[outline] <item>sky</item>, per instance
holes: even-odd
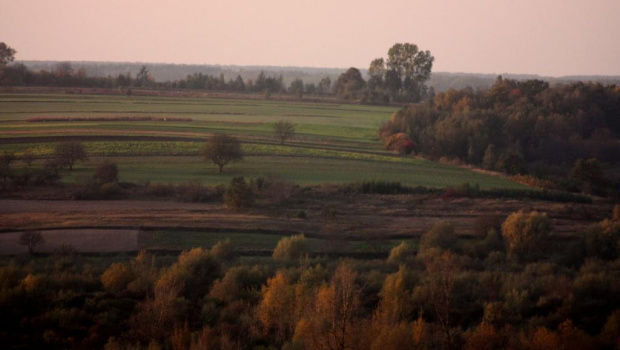
[[[413,43],[423,50],[429,50],[435,58],[433,71],[499,74],[535,74],[547,76],[588,75],[620,75],[620,0],[373,0],[53,0],[0,0],[0,41],[16,49],[16,60],[105,61],[192,64],[291,66],[339,68],[357,67],[366,69],[372,59],[387,56],[388,49],[395,43]]]

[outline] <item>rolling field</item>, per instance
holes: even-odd
[[[120,181],[175,183],[194,180],[211,185],[228,183],[233,176],[280,178],[301,184],[341,183],[375,179],[398,181],[407,185],[419,185],[431,187],[443,187],[461,184],[465,182],[477,183],[483,188],[526,188],[526,186],[503,179],[451,166],[398,155],[385,151],[376,139],[377,127],[398,108],[339,104],[200,98],[102,96],[88,95],[40,95],[0,94],[0,151],[14,152],[20,158],[26,151],[40,158],[50,157],[57,142],[70,139],[82,141],[91,157],[90,161],[77,164],[73,173],[64,173],[63,181],[72,181],[82,175],[89,175],[102,159],[112,159],[118,164]],[[214,133],[227,133],[237,136],[242,142],[246,156],[244,162],[226,165],[224,174],[217,174],[216,167],[196,156],[204,141]],[[271,137],[273,122],[286,119],[296,125],[296,138],[281,145]],[[131,117],[154,117],[153,121],[130,121]],[[37,160],[33,166],[42,166],[43,160]],[[127,120],[105,120],[105,118],[127,118]],[[174,118],[191,118],[191,121],[180,121]],[[68,121],[59,121],[52,118],[64,118]],[[87,118],[99,118],[92,121]]]

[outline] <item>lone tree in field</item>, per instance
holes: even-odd
[[[295,126],[291,123],[287,121],[279,121],[274,124],[273,129],[273,137],[280,140],[280,144],[284,144],[284,140],[291,139],[295,136]]]
[[[25,246],[28,250],[30,254],[34,254],[37,246],[45,242],[40,232],[34,231],[26,231],[21,234],[18,241],[19,244]]]
[[[88,156],[82,143],[75,141],[69,141],[65,142],[62,142],[57,145],[54,152],[55,157],[58,161],[61,166],[66,166],[71,171],[74,164],[78,161],[84,161],[88,160]]]
[[[243,159],[243,154],[241,150],[240,142],[234,137],[223,134],[217,134],[207,141],[200,151],[200,155],[204,157],[206,160],[210,160],[219,167],[219,173],[221,173],[224,166],[230,162],[239,161]]]

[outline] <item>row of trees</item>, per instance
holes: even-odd
[[[617,302],[620,285],[619,246],[596,240],[608,236],[616,243],[620,236],[620,214],[591,227],[580,240],[561,243],[550,240],[552,226],[546,214],[518,212],[488,230],[484,239],[463,242],[449,223],[440,222],[421,237],[417,251],[407,243],[394,247],[386,260],[334,260],[306,257],[311,245],[303,235],[282,238],[273,252],[273,259],[236,260],[234,244],[229,241],[220,242],[210,249],[194,248],[175,257],[156,257],[144,252],[124,261],[117,258],[102,266],[103,259],[84,259],[72,251],[26,261],[18,260],[0,265],[0,339],[6,347],[46,348],[101,348],[244,349],[267,348],[302,349],[497,349],[615,349],[620,338],[620,313]],[[590,248],[602,246],[614,249],[611,253]],[[584,246],[586,251],[574,250]]]
[[[387,59],[379,58],[370,63],[368,83],[364,80],[360,71],[352,67],[340,75],[334,85],[329,77],[325,77],[318,83],[304,83],[302,79],[296,79],[286,87],[282,76],[271,77],[262,72],[253,80],[245,80],[239,75],[234,79],[226,80],[223,74],[216,76],[200,73],[194,73],[181,80],[162,82],[155,82],[145,65],[134,77],[129,73],[105,77],[92,77],[87,75],[84,69],[74,70],[69,62],[60,63],[51,71],[32,72],[23,64],[7,65],[14,60],[15,51],[2,42],[0,53],[0,85],[9,86],[48,86],[117,88],[146,87],[161,89],[188,89],[214,91],[247,92],[262,93],[268,97],[273,93],[288,93],[300,99],[305,95],[327,95],[334,94],[340,98],[354,100],[361,100],[366,103],[417,102],[429,95],[425,84],[430,77],[434,58],[429,51],[420,51],[416,45],[407,43],[398,43],[389,49]]]

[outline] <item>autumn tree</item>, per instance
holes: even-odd
[[[40,232],[36,231],[26,231],[19,235],[18,244],[25,246],[30,254],[34,254],[37,246],[44,243],[45,241]]]
[[[516,258],[521,261],[529,261],[540,256],[543,251],[552,228],[551,221],[545,213],[540,213],[535,211],[528,214],[521,211],[509,215],[502,225],[502,235],[507,245],[508,256]]]
[[[321,287],[318,291],[314,303],[313,311],[298,322],[295,331],[295,341],[305,344],[306,348],[323,350],[341,350],[357,348],[360,337],[360,328],[358,316],[360,304],[360,290],[355,283],[357,273],[350,264],[345,262],[339,265],[331,280],[329,285]]]
[[[304,235],[300,234],[289,237],[285,237],[280,240],[277,245],[273,252],[273,258],[278,260],[293,261],[300,258],[303,254],[307,252],[307,241]]]
[[[451,316],[452,310],[452,303],[454,296],[454,290],[456,281],[461,269],[461,263],[453,254],[448,251],[442,253],[435,251],[430,254],[425,255],[424,264],[426,268],[426,276],[428,284],[429,297],[428,301],[431,305],[445,338],[446,348],[454,348],[454,343],[453,325]]]
[[[290,122],[281,120],[277,122],[273,125],[273,134],[274,138],[280,140],[280,144],[284,144],[285,140],[293,138],[295,135],[295,125]]]
[[[442,250],[454,250],[458,242],[458,239],[452,225],[446,222],[437,222],[429,231],[422,235],[420,242],[420,250],[423,251],[432,248],[438,248]]]
[[[88,156],[84,147],[82,143],[77,141],[65,141],[67,142],[62,142],[57,145],[54,151],[54,155],[57,160],[61,166],[66,166],[71,171],[74,165],[78,161],[84,161],[88,160]]]
[[[295,293],[293,288],[287,278],[282,272],[278,272],[275,277],[268,279],[267,283],[261,288],[262,299],[256,310],[256,315],[265,332],[273,336],[277,344],[281,344],[292,337],[295,325],[294,312],[291,311],[295,309]]]
[[[243,160],[243,155],[240,143],[236,138],[225,134],[218,134],[210,138],[201,149],[200,153],[205,159],[211,161],[218,166],[219,170],[218,172],[221,173],[224,166],[231,162]]]

